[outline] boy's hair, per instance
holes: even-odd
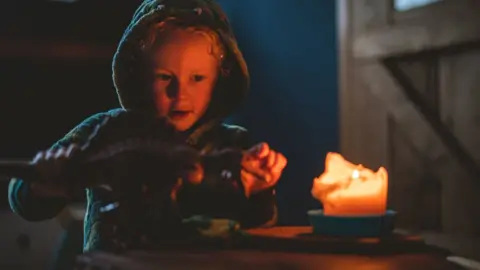
[[[226,49],[217,33],[208,27],[204,26],[191,24],[175,17],[170,17],[160,22],[152,25],[152,27],[148,30],[146,39],[142,45],[143,52],[148,53],[162,45],[165,36],[169,34],[172,31],[180,29],[194,33],[201,34],[209,40],[211,44],[210,52],[218,61],[219,72],[224,76],[228,74],[228,70],[224,64]]]

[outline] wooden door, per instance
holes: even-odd
[[[341,151],[349,160],[376,168],[386,164],[390,176],[389,189],[389,206],[399,212],[398,226],[410,229],[431,230],[454,234],[476,235],[480,232],[480,43],[480,0],[338,0],[340,61],[340,91]],[[404,7],[408,2],[419,5],[409,9]]]

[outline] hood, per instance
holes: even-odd
[[[138,8],[124,33],[114,56],[112,67],[114,85],[121,105],[124,109],[147,108],[153,105],[153,94],[144,85],[145,81],[140,62],[143,43],[147,35],[150,26],[171,17],[183,18],[187,16],[189,20],[198,21],[198,25],[203,25],[209,27],[217,33],[226,50],[225,61],[229,66],[228,74],[220,77],[211,102],[209,110],[210,118],[221,119],[233,112],[244,99],[249,87],[249,75],[245,61],[239,49],[230,24],[220,6],[212,0],[145,0]]]

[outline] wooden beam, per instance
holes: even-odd
[[[336,0],[337,26],[339,50],[338,56],[339,58],[339,95],[338,99],[340,123],[339,127],[340,141],[340,151],[344,154],[349,154],[348,149],[351,149],[350,144],[354,141],[350,138],[354,133],[351,125],[352,103],[350,92],[352,81],[352,53],[351,46],[353,38],[352,34],[353,25],[352,14],[353,12],[352,1],[348,0]]]
[[[480,176],[480,171],[475,160],[463,146],[461,142],[456,137],[442,121],[439,114],[436,112],[434,107],[423,99],[421,94],[421,89],[417,89],[411,82],[411,81],[401,69],[396,61],[388,59],[384,61],[385,66],[395,80],[401,87],[406,97],[413,103],[417,110],[429,124],[452,156],[459,161],[475,180]]]
[[[54,58],[61,59],[78,59],[82,60],[97,59],[111,59],[115,51],[115,46],[84,43],[79,43],[60,41],[49,41],[27,40],[18,40],[3,38],[0,42],[0,58],[46,58],[50,59]]]
[[[480,25],[477,10],[471,12],[477,12],[475,15],[468,14],[458,17],[449,17],[437,20],[424,21],[421,25],[412,25],[404,24],[389,26],[358,35],[353,42],[353,56],[358,59],[373,59],[384,58],[399,54],[420,52],[453,45],[451,40],[462,40],[466,42],[474,42],[480,40]]]

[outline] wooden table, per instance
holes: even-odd
[[[457,270],[466,269],[446,260],[448,252],[424,245],[420,238],[412,237],[400,237],[381,241],[377,239],[341,240],[330,238],[323,238],[309,235],[311,229],[307,227],[277,227],[273,228],[249,230],[252,236],[248,244],[240,248],[220,250],[187,250],[152,251],[146,252],[134,251],[121,255],[102,253],[85,254],[79,259],[87,265],[98,267],[83,269],[114,270],[129,270],[180,269],[184,270],[193,269],[205,269],[214,270],[218,269],[245,270],[261,269],[300,270],[314,269],[349,270],[417,270],[425,270],[429,269],[438,270]]]

